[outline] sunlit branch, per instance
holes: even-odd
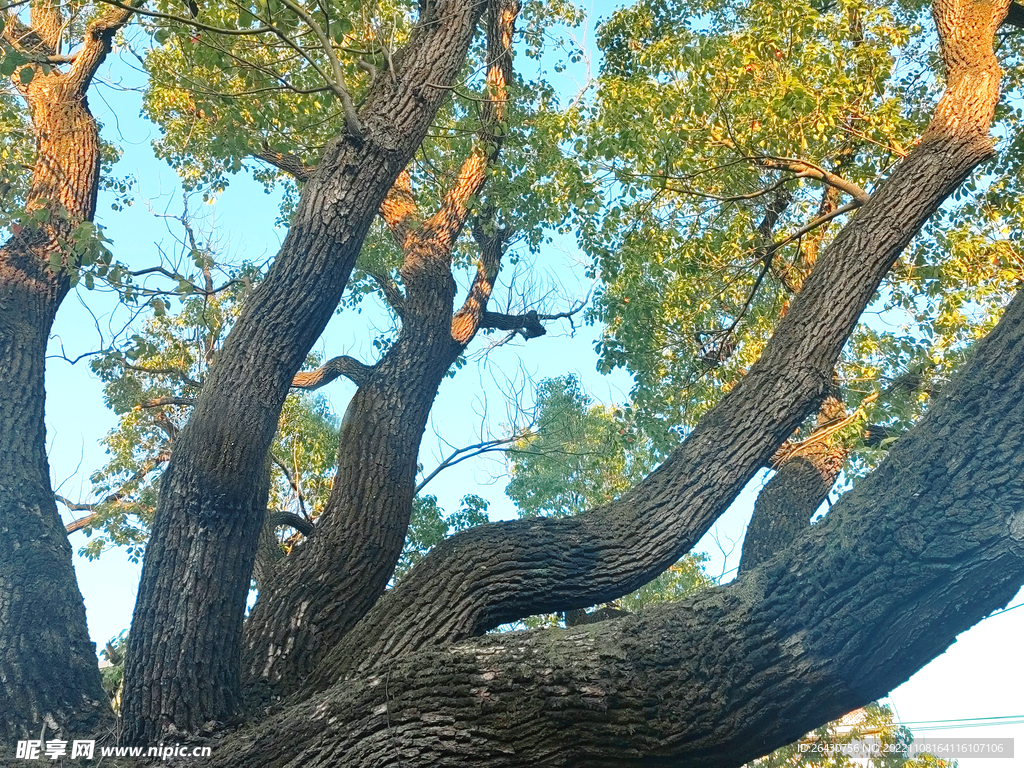
[[[151,399],[140,404],[141,409],[147,409],[170,405],[179,406],[185,406],[189,407],[195,405],[195,400],[191,398],[187,398],[169,396],[165,397],[160,397]]]
[[[849,194],[857,203],[862,205],[870,199],[870,195],[858,185],[805,160],[770,156],[757,156],[749,158],[752,162],[765,168],[785,170],[794,174],[796,178],[812,178]]]
[[[408,245],[412,230],[418,225],[418,207],[411,185],[411,178],[408,170],[403,170],[396,179],[380,208],[380,214],[392,235],[398,247],[404,251]]]
[[[122,485],[118,491],[105,497],[102,501],[90,503],[76,503],[58,494],[54,494],[54,498],[68,509],[77,512],[86,511],[92,514],[76,519],[65,526],[66,532],[69,534],[90,526],[102,518],[102,513],[97,511],[102,506],[116,503],[124,499],[127,494],[125,489],[143,479],[151,472],[169,459],[169,454],[165,452],[146,461],[138,471]]]
[[[316,390],[335,380],[340,376],[344,376],[350,380],[358,386],[363,386],[374,371],[376,367],[367,365],[349,356],[337,356],[313,371],[297,373],[293,379],[291,386],[298,389],[311,390]]]
[[[201,388],[201,383],[193,379],[185,372],[179,369],[169,367],[155,368],[148,368],[132,364],[122,357],[120,364],[126,369],[151,375],[167,375],[175,378],[190,386],[197,388]]]
[[[199,30],[223,35],[238,36],[247,36],[263,34],[275,31],[271,26],[264,26],[250,29],[226,28],[209,25],[188,17],[137,8],[121,3],[116,0],[99,0],[99,2],[121,9],[131,11],[142,16],[174,22],[181,25]]]

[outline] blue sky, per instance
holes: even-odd
[[[458,446],[478,441],[482,413],[486,413],[495,433],[507,419],[502,393],[507,375],[522,380],[577,373],[586,389],[599,400],[623,402],[630,388],[629,376],[620,371],[605,377],[596,372],[593,344],[599,329],[578,324],[573,336],[568,326],[553,328],[546,337],[498,349],[483,362],[474,362],[442,385],[423,444],[421,460],[429,471],[447,450],[445,442]],[[992,617],[965,634],[946,652],[891,695],[899,717],[905,721],[951,720],[1024,714],[1024,668],[1017,639],[1024,636],[1024,608]],[[104,75],[112,85],[99,85],[89,100],[108,137],[123,147],[124,155],[114,172],[136,177],[136,204],[124,212],[111,213],[108,199],[100,204],[99,222],[107,227],[117,259],[139,265],[153,263],[157,243],[170,241],[166,222],[153,214],[181,212],[181,190],[173,171],[152,155],[149,142],[157,136],[155,127],[139,117],[140,93],[124,89],[141,85],[140,77],[116,62]],[[89,499],[88,475],[105,461],[98,440],[116,423],[113,414],[102,406],[102,388],[83,361],[73,365],[53,357],[48,364],[47,408],[49,455],[54,486],[63,496],[82,501]],[[211,206],[194,202],[215,232],[223,253],[256,261],[273,256],[284,233],[274,223],[278,215],[277,196],[265,194],[261,185],[240,177]],[[100,645],[129,625],[140,570],[115,550],[93,563],[75,556],[93,639]],[[513,517],[514,509],[503,493],[502,462],[467,462],[443,473],[428,488],[446,509],[453,510],[464,493],[475,493],[489,500],[493,518]],[[94,293],[82,296],[94,310],[88,312],[74,293],[63,304],[55,324],[51,353],[72,356],[97,348],[96,314],[101,328],[106,333],[112,322],[102,315],[115,306]],[[738,560],[743,532],[762,478],[758,476],[696,549],[711,554],[710,573],[729,578]],[[336,315],[317,348],[328,356],[346,353],[372,360],[371,337],[364,328],[370,313]],[[582,275],[582,257],[569,242],[562,241],[541,253],[534,268],[562,285],[568,297],[585,295],[591,286]],[[1024,725],[968,730],[931,731],[928,737],[1018,737],[1018,747],[1024,751]],[[323,391],[340,414],[353,388],[341,379]],[[965,768],[1008,764],[961,760]],[[585,70],[578,68],[567,73],[578,83],[585,79]],[[71,537],[76,550],[85,540],[80,532]],[[594,40],[592,23],[579,40]],[[591,18],[607,14],[607,6],[600,6]],[[1010,605],[1024,602],[1023,592]],[[565,90],[576,90],[571,79]]]

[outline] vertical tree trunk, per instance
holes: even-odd
[[[55,505],[46,453],[44,410],[45,354],[50,330],[58,308],[69,288],[68,273],[47,268],[52,254],[58,253],[77,222],[91,219],[95,209],[100,157],[97,127],[89,111],[81,72],[37,74],[21,92],[29,106],[37,143],[37,158],[26,213],[47,212],[47,220],[37,226],[15,225],[15,233],[0,249],[0,712],[3,716],[0,732],[5,741],[39,734],[43,725],[52,733],[81,733],[93,728],[111,710],[101,687],[95,648],[89,637],[83,603],[72,564],[72,550]],[[49,12],[32,15],[47,35],[55,34]]]

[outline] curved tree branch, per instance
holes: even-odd
[[[389,658],[429,645],[450,642],[532,614],[580,608],[609,601],[643,585],[692,548],[755,473],[830,390],[832,369],[849,335],[886,273],[921,226],[974,168],[994,153],[989,129],[999,94],[999,66],[993,53],[993,36],[1006,10],[965,0],[938,0],[935,12],[949,84],[922,139],[826,250],[754,366],[654,473],[617,501],[574,518],[525,520],[492,524],[461,532],[436,548],[341,641],[316,674],[317,685],[327,685],[335,674],[367,660]]]
[[[91,83],[93,77],[111,49],[111,45],[114,35],[135,15],[136,11],[145,4],[145,0],[136,0],[132,3],[117,7],[111,7],[87,25],[83,43],[67,75],[68,80],[78,92],[84,94]]]
[[[342,355],[332,358],[314,371],[300,372],[293,377],[292,384],[293,388],[308,390],[316,390],[333,381],[340,376],[344,376],[359,386],[363,386],[374,371],[376,367],[367,365],[351,357]]]
[[[794,173],[797,178],[812,178],[847,193],[858,203],[862,205],[870,199],[870,195],[858,185],[808,161],[799,159],[765,156],[759,156],[752,159],[756,164],[766,168],[781,169]]]

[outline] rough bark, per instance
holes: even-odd
[[[947,89],[918,145],[879,187],[823,254],[756,364],[660,468],[617,502],[573,518],[523,520],[476,527],[443,542],[334,649],[314,676],[316,686],[325,686],[362,661],[388,658],[433,644],[452,642],[528,615],[579,608],[610,601],[643,585],[692,548],[749,480],[828,391],[832,369],[847,338],[885,274],[921,226],[966,176],[994,152],[989,130],[999,92],[1000,69],[993,53],[993,34],[1006,13],[1007,3],[977,3],[964,0],[941,0],[933,6],[947,72]]]
[[[46,212],[46,219],[34,225],[15,225],[13,236],[0,247],[0,709],[4,741],[22,739],[45,728],[54,735],[87,732],[111,713],[100,683],[94,644],[89,639],[83,601],[75,578],[71,548],[55,505],[46,453],[44,410],[45,351],[54,316],[69,287],[68,272],[47,266],[55,253],[67,264],[67,240],[77,223],[91,219],[95,211],[100,162],[98,130],[87,104],[86,93],[94,73],[107,54],[113,33],[128,20],[127,12],[106,13],[88,25],[78,57],[69,69],[46,72],[35,66],[33,79],[25,86],[16,75],[15,84],[27,104],[36,141],[36,158],[25,213]],[[8,15],[5,36],[19,40],[35,58],[52,55],[58,47],[64,21],[57,5],[44,2],[32,5],[31,27]]]
[[[744,538],[738,574],[742,575],[766,560],[792,542],[810,523],[810,518],[826,499],[849,453],[849,448],[842,441],[830,438],[829,429],[846,415],[841,401],[835,397],[828,397],[818,415],[819,429],[805,440],[786,453],[785,458],[759,493]],[[825,435],[821,440],[816,435]]]
[[[214,755],[213,766],[333,766],[371,768],[386,766],[610,766],[738,766],[792,741],[814,727],[888,693],[949,646],[959,634],[1013,598],[1024,578],[1024,293],[1013,302],[996,330],[981,344],[944,399],[892,450],[879,469],[838,502],[825,521],[805,530],[788,548],[732,584],[627,617],[584,627],[500,634],[387,660],[289,708],[229,740]]]
[[[483,7],[467,0],[426,4],[407,45],[394,58],[394,70],[378,74],[360,111],[361,135],[343,134],[330,143],[305,186],[288,233],[267,276],[245,304],[220,353],[163,476],[132,624],[122,709],[126,741],[152,741],[170,731],[198,731],[206,722],[230,719],[239,709],[242,618],[266,502],[266,486],[258,481],[291,381],[334,312],[371,222],[391,185],[420,143],[462,65]]]
[[[453,249],[469,215],[468,202],[479,192],[500,146],[496,124],[502,119],[507,80],[511,77],[511,46],[518,3],[499,0],[491,3],[488,18],[488,80],[492,97],[486,104],[480,139],[436,213],[422,221],[406,174],[386,200],[382,213],[405,255],[400,272],[405,291],[400,303],[402,327],[395,343],[377,364],[362,371],[363,381],[347,407],[340,431],[337,470],[331,494],[318,521],[316,535],[285,560],[262,592],[244,630],[243,670],[250,683],[250,699],[257,700],[294,689],[328,649],[368,611],[386,588],[403,547],[415,493],[419,448],[433,402],[445,374],[477,332],[500,265],[504,237],[476,234],[482,250],[477,276],[461,309],[453,314],[456,285],[451,271]]]

